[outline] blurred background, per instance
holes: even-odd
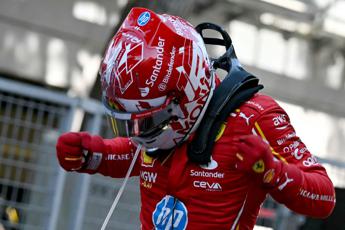
[[[264,91],[278,100],[290,115],[297,132],[313,154],[325,165],[337,191],[337,205],[333,214],[326,220],[314,220],[294,213],[268,198],[261,210],[255,229],[300,230],[345,229],[345,156],[343,152],[345,140],[345,15],[345,1],[341,0],[174,0],[147,1],[114,0],[29,0],[0,0],[0,221],[5,229],[55,230],[59,229],[88,230],[99,229],[122,181],[103,177],[66,173],[59,168],[55,155],[55,142],[61,132],[85,130],[111,138],[99,99],[100,94],[97,73],[102,54],[109,39],[114,33],[129,9],[134,6],[143,6],[160,13],[164,12],[184,17],[195,25],[207,21],[220,24],[230,33],[238,56],[244,67],[260,78],[265,87]],[[138,178],[132,178],[109,224],[108,229],[140,229],[138,214],[140,206]],[[220,54],[220,50],[209,50],[214,55]]]

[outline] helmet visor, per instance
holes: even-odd
[[[157,132],[163,129],[169,122],[173,116],[172,114],[174,103],[171,103],[167,100],[162,106],[140,112],[136,113],[131,113],[118,110],[118,109],[110,104],[109,101],[103,98],[103,104],[111,124],[112,129],[115,135],[115,136],[126,137],[142,136],[142,137],[154,135]]]

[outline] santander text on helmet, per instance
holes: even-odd
[[[146,85],[153,87],[160,73],[162,66],[163,62],[163,58],[164,50],[165,39],[158,37],[158,43],[156,47],[155,47],[157,52],[156,61],[154,67],[153,65],[153,70],[151,75],[149,79],[146,80]]]

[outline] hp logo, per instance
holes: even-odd
[[[185,230],[188,222],[188,212],[186,207],[182,202],[175,198],[169,195],[166,195],[156,206],[156,208],[153,213],[152,218],[153,223],[155,227],[155,230],[168,230],[172,229],[179,230]]]
[[[144,11],[146,12],[141,13],[137,20],[137,22],[139,26],[143,26],[147,24],[149,22],[150,18],[150,13],[148,11]]]

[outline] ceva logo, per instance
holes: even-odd
[[[199,188],[206,189],[204,190],[211,191],[221,191],[222,189],[221,185],[219,183],[215,183],[204,181],[194,181],[193,184],[194,187]]]
[[[148,11],[144,11],[146,12],[141,13],[137,20],[137,22],[139,26],[143,26],[147,24],[149,22],[150,18],[150,13]]]

